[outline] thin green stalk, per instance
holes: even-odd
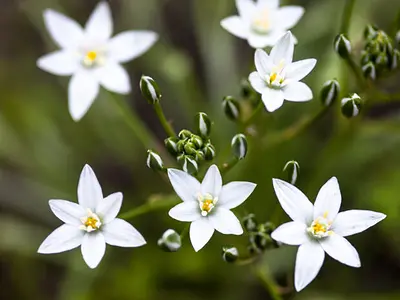
[[[263,106],[263,102],[260,100],[256,107],[253,111],[251,115],[243,122],[243,126],[244,128],[251,124],[262,108]]]
[[[169,122],[167,120],[165,116],[162,108],[159,102],[157,102],[153,104],[153,107],[157,115],[160,122],[168,136],[172,137],[176,136],[176,134],[173,128]]]
[[[229,170],[233,168],[239,161],[239,159],[235,157],[231,157],[229,161],[222,164],[219,168],[221,172],[222,175],[226,174]]]
[[[254,271],[256,275],[261,282],[265,288],[269,293],[273,300],[281,300],[283,299],[279,291],[279,288],[272,277],[267,270],[262,270],[259,268],[255,268]]]
[[[356,0],[346,0],[342,16],[342,20],[341,24],[340,33],[346,34],[347,35],[348,34],[351,21],[351,17],[354,9],[355,1]]]
[[[190,224],[186,224],[182,231],[181,232],[180,236],[181,240],[182,241],[188,233],[189,231]]]
[[[354,59],[350,56],[345,59],[345,60],[347,64],[353,73],[355,75],[358,86],[363,89],[364,88],[365,88],[367,84],[365,79],[363,75],[359,66],[355,63]]]

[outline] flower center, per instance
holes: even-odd
[[[215,206],[215,205],[218,200],[218,199],[216,196],[215,199],[212,195],[208,194],[203,194],[205,195],[199,194],[198,198],[199,204],[199,208],[200,206],[202,216],[207,216],[212,210]]]
[[[252,22],[252,26],[253,30],[259,33],[263,34],[268,33],[271,27],[270,14],[269,10],[268,9],[264,9],[257,13]]]
[[[103,65],[105,61],[105,53],[104,51],[96,50],[89,50],[83,52],[82,65],[87,68],[90,68]]]
[[[98,215],[94,213],[89,209],[88,208],[87,216],[82,217],[81,220],[82,224],[79,228],[88,232],[94,231],[98,229],[99,229],[102,224]]]
[[[269,76],[267,76],[266,80],[267,84],[271,87],[281,87],[285,79],[284,76],[284,71],[285,61],[282,59],[279,64],[273,67]]]
[[[318,239],[326,237],[333,233],[330,229],[332,222],[327,219],[328,214],[326,211],[322,217],[318,217],[312,222],[311,226],[307,228],[307,231],[314,237]]]

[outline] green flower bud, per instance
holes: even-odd
[[[241,96],[244,98],[249,98],[249,97],[252,93],[252,89],[250,84],[248,80],[247,79],[243,79],[241,82]]]
[[[182,163],[182,169],[187,173],[193,175],[193,174],[197,174],[198,170],[198,164],[195,159],[192,158],[186,155],[183,155],[183,158],[181,159]]]
[[[245,216],[242,221],[243,224],[245,229],[249,232],[253,232],[257,231],[258,224],[254,214],[250,214],[246,216]]]
[[[206,160],[210,160],[214,159],[215,155],[216,155],[216,151],[214,147],[211,143],[207,143],[204,147],[203,150],[205,157]]]
[[[210,119],[206,113],[202,112],[201,112],[196,115],[196,125],[197,131],[199,135],[205,138],[209,137],[211,131],[212,123]]]
[[[246,157],[248,145],[247,147],[247,140],[245,135],[243,134],[238,134],[234,136],[231,142],[231,146],[232,150],[234,156],[240,160]]]
[[[140,89],[143,96],[149,103],[150,104],[154,104],[158,102],[161,98],[161,94],[158,86],[156,82],[151,77],[143,75],[141,78],[140,83]]]
[[[364,35],[365,39],[373,39],[377,36],[377,32],[378,28],[376,26],[372,25],[367,25],[364,31]]]
[[[379,69],[385,69],[387,67],[388,63],[388,58],[386,54],[386,53],[381,52],[376,58],[375,61],[376,67]]]
[[[371,80],[375,80],[376,78],[376,70],[375,65],[371,62],[368,63],[362,66],[362,70],[364,77]]]
[[[151,150],[148,150],[147,153],[148,153],[146,163],[149,168],[153,170],[158,171],[163,170],[164,168],[163,162],[159,154]]]
[[[184,139],[190,138],[192,135],[192,133],[188,130],[184,129],[182,130],[178,133],[178,137],[183,140]]]
[[[368,52],[364,50],[362,52],[361,61],[361,65],[364,65],[372,61],[372,57],[369,52]]]
[[[395,36],[395,41],[397,45],[400,45],[400,30],[398,31],[397,32]]]
[[[186,150],[184,148],[186,144],[186,140],[179,140],[177,143],[177,147],[178,153],[182,153]]]
[[[205,159],[205,155],[203,151],[202,150],[198,150],[197,152],[196,150],[195,156],[195,160],[197,161],[201,161]]]
[[[164,140],[164,141],[166,148],[171,155],[176,156],[178,153],[178,145],[179,139],[178,139],[174,137],[170,137]]]
[[[296,182],[300,171],[300,167],[297,161],[291,160],[286,163],[283,169],[283,171],[287,174],[287,178],[289,182],[293,185],[295,185]]]
[[[193,144],[196,149],[200,149],[203,145],[203,141],[201,137],[197,135],[192,135],[190,139],[188,140]]]
[[[400,58],[400,51],[398,49],[394,49],[393,51],[393,55],[392,55],[390,68],[393,70],[397,68],[398,66],[398,65]]]
[[[258,227],[258,231],[262,233],[264,233],[270,235],[276,228],[276,226],[271,222],[267,222],[263,224],[260,224]]]
[[[167,252],[174,252],[178,251],[181,247],[182,244],[180,235],[175,231],[171,229],[168,229],[168,230],[164,232],[162,236],[158,241],[157,243],[159,247],[163,250]]]
[[[358,115],[362,107],[362,104],[361,99],[355,92],[354,94],[347,98],[343,98],[341,102],[341,108],[342,112],[345,117],[350,118],[354,117]]]
[[[185,143],[184,148],[184,152],[188,155],[194,155],[196,152],[196,148],[194,144],[190,142],[186,142],[188,143]]]
[[[351,51],[351,44],[350,42],[344,34],[340,34],[335,38],[334,45],[335,50],[339,55],[339,56],[343,58],[347,58],[350,55]]]
[[[274,243],[271,237],[267,234],[259,232],[253,235],[252,235],[250,239],[252,244],[259,250],[263,251],[269,248],[273,248],[270,246],[273,246]]]
[[[234,262],[238,259],[239,255],[239,253],[236,247],[223,247],[222,256],[223,260],[229,263],[233,263]]]
[[[229,119],[234,120],[234,121],[239,119],[240,115],[240,108],[239,104],[234,98],[230,96],[225,96],[222,102],[222,107],[225,113],[225,114]]]
[[[324,106],[329,106],[334,103],[337,99],[339,95],[340,90],[340,86],[337,80],[330,80],[326,82],[325,82],[321,90],[320,94],[320,98]]]

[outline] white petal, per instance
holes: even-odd
[[[258,9],[268,7],[266,8],[275,9],[279,7],[279,0],[258,0],[257,2],[258,6],[257,7]]]
[[[122,193],[118,192],[114,193],[99,201],[95,210],[95,213],[98,214],[101,218],[103,224],[106,224],[114,220],[118,214],[122,205],[123,197]]]
[[[89,18],[85,26],[85,31],[88,37],[93,40],[98,41],[106,41],[111,37],[113,29],[113,24],[111,12],[108,2],[102,1],[96,7]]]
[[[217,207],[208,217],[210,222],[214,228],[218,231],[223,234],[228,234],[239,235],[243,234],[243,230],[241,226],[240,222],[233,212],[228,209],[220,207]]]
[[[191,222],[196,220],[200,218],[201,216],[199,204],[197,201],[188,201],[179,204],[173,207],[169,212],[169,216],[179,221],[186,222]]]
[[[129,61],[143,54],[158,40],[158,36],[155,32],[142,30],[144,31],[131,31],[123,32],[117,35],[111,39],[109,45],[110,57],[117,62],[122,63]]]
[[[105,239],[102,233],[98,231],[93,232],[85,234],[82,242],[81,249],[82,255],[84,260],[89,267],[93,269],[97,267],[103,257],[105,253],[106,246]]]
[[[73,75],[69,83],[68,93],[69,95],[69,111],[72,117],[75,121],[79,121],[86,113],[90,107],[97,96],[99,91],[99,85],[93,74],[87,71],[81,70]]]
[[[309,237],[306,231],[307,227],[303,222],[297,222],[293,221],[293,222],[284,223],[284,224],[280,226],[272,232],[271,237],[275,240],[283,243],[289,245],[300,245],[309,241]]]
[[[283,95],[285,100],[296,102],[303,102],[311,100],[313,98],[313,94],[311,90],[305,83],[301,82],[292,82],[294,83],[290,83],[283,88]]]
[[[218,197],[221,191],[222,187],[222,178],[219,170],[217,166],[215,165],[211,165],[213,166],[210,166],[205,175],[202,182],[201,186],[201,190],[202,194],[208,193],[215,197]]]
[[[266,88],[262,94],[262,100],[264,104],[267,111],[272,112],[278,109],[283,105],[284,99],[283,93],[280,89],[276,89]]]
[[[295,273],[295,285],[296,291],[300,291],[310,283],[317,275],[323,264],[325,255],[324,251],[318,243],[314,241],[311,241],[300,246],[298,250],[296,258]]]
[[[332,225],[332,230],[338,234],[342,236],[349,236],[364,231],[370,227],[376,224],[386,218],[386,215],[381,213],[365,210],[349,210],[344,212],[340,212],[336,217],[335,221]]]
[[[265,80],[264,80],[260,77],[259,73],[255,71],[250,74],[248,80],[249,78],[249,81],[254,90],[261,94],[268,89],[268,87]]]
[[[43,241],[38,250],[38,253],[47,254],[54,253],[58,253],[70,250],[80,246],[84,235],[84,231],[80,230],[77,226],[67,225],[69,224],[64,224],[56,229]]]
[[[301,222],[306,224],[310,224],[313,218],[313,205],[303,193],[297,188],[289,183],[279,179],[273,179],[273,184],[275,192],[280,203],[283,209],[289,216],[293,221]]]
[[[272,49],[270,55],[270,56],[275,64],[279,64],[283,61],[285,65],[287,65],[291,63],[293,58],[294,46],[294,42],[293,37],[290,31],[289,31],[279,39],[276,44]]]
[[[190,239],[193,247],[196,252],[203,248],[211,238],[214,232],[214,229],[207,218],[203,217],[191,223],[190,228]]]
[[[312,71],[316,64],[316,59],[306,59],[304,60],[298,61],[291,64],[285,67],[285,80],[292,81],[299,81],[309,74]]]
[[[201,189],[200,186],[201,186],[198,180],[192,176],[181,170],[169,168],[168,171],[168,176],[173,187],[178,196],[184,201],[197,201],[197,196]]]
[[[243,39],[246,39],[249,33],[249,28],[248,24],[243,21],[239,16],[232,16],[227,18],[226,18],[221,21],[220,24],[223,28],[233,35]]]
[[[105,242],[110,245],[122,247],[138,247],[146,244],[146,242],[142,235],[129,223],[124,220],[116,218],[111,222],[107,224],[101,228],[105,239]]]
[[[52,74],[63,76],[67,76],[71,75],[78,69],[79,65],[78,59],[70,51],[66,50],[60,50],[62,51],[57,51],[46,55],[39,58],[37,62],[37,66],[41,69]]]
[[[83,39],[84,35],[81,27],[76,21],[69,18],[64,15],[49,9],[44,12],[44,19],[46,27],[55,42],[62,48],[74,48],[78,46]]]
[[[110,91],[122,94],[127,94],[131,92],[130,78],[126,70],[122,66],[117,63],[111,63],[111,62],[96,70],[96,76],[100,84],[106,89]]]
[[[276,12],[277,16],[277,19],[279,23],[279,27],[285,30],[289,29],[295,26],[304,14],[304,8],[299,6],[285,6],[281,8]]]
[[[257,185],[253,183],[249,182],[241,182],[237,181],[235,182],[231,182],[223,186],[217,203],[218,207],[222,207],[227,209],[231,209],[236,207],[243,203],[252,193]]]
[[[341,195],[339,185],[336,177],[332,177],[323,185],[319,191],[314,204],[314,219],[325,215],[328,220],[334,220],[339,211],[341,204]]]
[[[260,77],[264,77],[264,78],[270,74],[272,69],[274,66],[272,60],[265,51],[261,49],[257,49],[255,52],[254,61],[255,59],[255,65]]]
[[[90,166],[86,164],[83,169],[80,175],[78,186],[78,198],[79,204],[85,208],[90,208],[93,212],[97,206],[103,199],[103,195],[101,187],[94,172]]]
[[[360,267],[361,264],[357,250],[352,246],[348,240],[341,236],[335,233],[333,233],[325,239],[321,239],[320,242],[321,245],[328,255],[342,263],[352,267]]]
[[[80,218],[86,215],[87,213],[85,209],[81,206],[75,203],[69,201],[63,200],[49,200],[49,205],[52,211],[59,219],[65,223],[78,226],[82,225]]]
[[[256,11],[256,6],[253,0],[236,0],[236,6],[239,14],[246,22],[250,22],[253,17],[253,16]]]

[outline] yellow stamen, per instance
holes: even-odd
[[[93,62],[95,59],[96,61],[97,56],[97,52],[95,51],[88,51],[86,55],[87,59]]]
[[[201,207],[202,211],[206,211],[207,213],[210,212],[213,207],[214,207],[213,200],[208,200],[208,199],[204,201],[203,202]]]
[[[270,75],[270,81],[271,83],[275,81],[277,77],[277,73],[274,73]]]
[[[90,218],[89,216],[84,224],[86,227],[90,227],[89,226],[93,228],[94,229],[98,229],[97,222],[98,224],[98,220],[95,218],[90,216]]]

